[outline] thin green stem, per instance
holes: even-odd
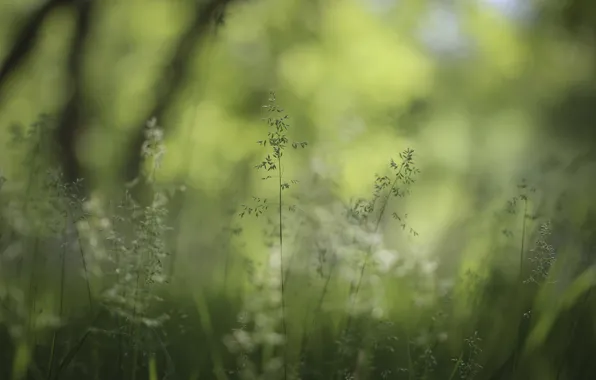
[[[278,162],[278,169],[279,177],[278,175],[279,195],[279,241],[280,263],[280,279],[281,299],[282,323],[284,336],[287,341],[287,329],[285,317],[285,288],[284,281],[283,258],[283,227],[282,210],[283,206],[282,199],[282,190],[283,192],[282,183],[281,156],[281,148],[278,147],[278,152],[277,156]],[[287,379],[287,351],[284,345],[284,379]]]
[[[522,232],[520,248],[520,263],[519,272],[520,280],[523,280],[524,258],[525,243],[526,231],[526,224],[528,204],[528,201],[526,197],[524,197],[524,211],[522,217]]]
[[[459,368],[462,362],[463,358],[463,351],[458,358],[452,371],[448,379],[448,380],[452,380],[455,378],[457,371]]]
[[[38,249],[39,243],[39,238],[36,237],[34,241],[33,254],[29,281],[29,285],[30,307],[28,315],[28,336],[33,333],[32,337],[35,342],[34,320],[36,313],[36,304],[37,282],[36,284],[37,276],[36,270],[37,264]],[[35,347],[35,344],[32,346]]]
[[[392,192],[405,166],[403,162],[400,167],[390,188],[390,193],[386,196],[376,221],[374,230],[374,234],[377,233],[379,228],[388,204]],[[358,280],[355,287],[353,287],[350,293],[352,297],[352,308],[359,292],[364,276],[365,271],[369,260],[372,254],[372,243],[367,251],[365,257],[364,262],[361,268]],[[351,313],[348,317],[347,328],[349,328],[352,321]]]
[[[64,296],[65,282],[66,272],[65,274],[66,262],[66,246],[62,249],[61,257],[60,292],[59,305],[59,309],[58,314],[60,320],[63,315]],[[47,376],[48,380],[52,378],[52,375],[54,362],[56,347],[56,343],[58,335],[58,328],[53,333],[51,345],[51,349],[48,367]],[[68,224],[65,228],[68,228]],[[65,238],[67,235],[65,232]]]

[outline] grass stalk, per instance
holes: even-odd
[[[278,164],[278,178],[279,190],[278,188],[279,205],[278,209],[279,225],[278,237],[279,241],[280,269],[280,282],[281,302],[282,324],[284,338],[287,340],[287,329],[285,313],[285,291],[284,278],[283,255],[283,198],[282,194],[283,188],[282,179],[281,150],[278,150],[277,158]],[[284,355],[284,380],[287,379],[287,341],[283,349]]]
[[[63,315],[64,297],[65,286],[66,270],[66,244],[61,253],[61,267],[60,280],[59,303],[58,318],[62,319]],[[55,355],[57,338],[58,338],[59,330],[55,329],[52,336],[50,356],[48,366],[47,375],[47,379],[50,380],[52,377],[53,368]],[[65,236],[67,235],[65,232]]]

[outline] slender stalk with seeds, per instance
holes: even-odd
[[[280,267],[279,272],[280,277],[281,319],[283,334],[287,340],[287,328],[285,310],[286,305],[285,300],[285,284],[286,280],[284,270],[284,242],[283,235],[284,231],[283,214],[284,202],[283,191],[289,189],[291,184],[299,182],[294,180],[289,182],[284,182],[283,175],[283,165],[282,158],[285,149],[290,142],[287,133],[289,124],[287,123],[288,115],[278,117],[272,117],[270,116],[266,119],[269,126],[272,130],[268,132],[268,139],[256,142],[263,147],[270,146],[272,153],[268,154],[261,163],[254,167],[258,170],[263,170],[277,173],[277,191],[278,205],[277,214],[278,222],[277,237],[279,248]],[[257,217],[267,210],[269,206],[266,199],[261,199],[253,196],[258,205],[251,207],[243,205],[244,210],[239,214],[242,217],[247,214],[253,214]],[[276,100],[275,93],[271,92],[269,100],[270,104],[262,107],[267,109],[269,114],[275,114],[282,113],[283,109],[279,108],[276,104]],[[294,149],[307,147],[307,142],[292,142],[291,145]],[[287,379],[287,351],[284,346],[284,379]],[[273,177],[269,175],[263,178],[264,181]],[[294,209],[291,205],[289,209]]]
[[[58,318],[61,319],[63,315],[64,295],[66,271],[66,244],[64,244],[63,249],[61,253],[61,265],[60,282],[59,299],[59,303]],[[52,336],[50,355],[48,366],[47,375],[48,380],[52,378],[54,361],[56,348],[56,343],[58,335],[58,329],[55,329]],[[65,227],[65,230],[68,228],[68,223]],[[66,231],[65,232],[65,237],[67,236]],[[66,237],[65,240],[66,243]]]
[[[89,310],[93,313],[93,300],[89,274],[88,269],[87,263],[83,249],[82,240],[79,231],[75,225],[74,231],[76,238],[78,249],[80,256],[84,274],[86,287],[89,304]],[[81,202],[77,202],[79,205],[79,209],[82,215],[84,215],[83,206],[82,208]]]
[[[401,182],[406,187],[415,182],[415,175],[420,172],[415,166],[413,159],[414,151],[407,148],[404,152],[400,153],[401,163],[397,164],[395,161],[391,160],[390,165],[395,174],[393,180],[386,176],[377,176],[375,183],[375,190],[372,201],[362,207],[357,204],[354,211],[355,215],[361,215],[366,220],[370,214],[374,211],[377,201],[384,190],[388,189],[388,193],[383,196],[383,201],[378,215],[374,224],[373,234],[377,234],[389,203],[390,197],[403,197],[409,193],[409,190],[401,188],[397,185]],[[360,269],[359,276],[356,284],[352,284],[350,294],[352,297],[352,305],[359,293],[366,269],[373,252],[372,243],[367,250],[364,261]],[[395,213],[392,216],[403,223],[401,225],[404,230],[406,225],[402,217]],[[416,235],[418,234],[410,228],[410,232]],[[348,328],[352,318],[348,317]]]
[[[282,215],[283,203],[282,190],[283,192],[282,181],[282,172],[281,159],[282,153],[280,147],[276,147],[276,152],[273,154],[277,155],[278,169],[278,181],[279,185],[278,194],[279,208],[278,206],[279,226],[279,236],[278,234],[279,242],[280,264],[280,281],[281,297],[282,319],[282,323],[284,336],[287,340],[287,329],[285,315],[285,298],[283,259],[283,220]],[[287,379],[287,360],[286,353],[287,351],[284,347],[284,379]]]
[[[526,231],[528,207],[528,199],[527,195],[522,195],[521,198],[524,204],[523,210],[522,221],[522,229],[520,249],[520,257],[519,272],[520,280],[523,280],[524,268],[524,253],[525,249]]]

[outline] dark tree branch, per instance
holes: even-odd
[[[76,137],[79,131],[84,124],[84,118],[82,114],[82,89],[81,78],[83,50],[85,41],[88,34],[91,17],[91,11],[94,1],[90,0],[49,0],[31,15],[18,34],[6,59],[0,68],[0,102],[5,94],[6,85],[10,78],[27,59],[31,55],[38,40],[40,30],[50,14],[56,9],[64,5],[76,7],[76,27],[72,38],[67,67],[69,79],[67,85],[71,90],[70,98],[66,104],[60,116],[56,132],[56,137],[66,181],[74,181],[82,175],[79,161],[76,155]]]
[[[0,102],[5,94],[6,84],[11,76],[33,52],[43,23],[52,11],[63,5],[76,7],[76,26],[70,46],[68,60],[68,80],[66,84],[70,91],[69,97],[61,113],[55,135],[66,182],[83,177],[83,169],[80,161],[76,154],[77,141],[89,120],[89,111],[86,107],[82,72],[84,52],[95,4],[95,0],[49,0],[32,14],[19,32],[7,57],[0,67]],[[144,139],[144,128],[146,121],[153,117],[161,119],[170,105],[173,98],[182,87],[187,77],[192,58],[198,47],[200,40],[208,33],[210,26],[221,23],[225,8],[234,0],[206,0],[197,5],[196,12],[190,27],[179,39],[170,62],[164,69],[158,81],[155,99],[149,113],[136,123],[137,131],[128,148],[127,157],[120,170],[123,179],[129,181],[140,177],[141,149]]]
[[[135,135],[131,141],[127,152],[128,156],[121,170],[124,181],[133,181],[141,175],[140,170],[142,161],[140,153],[144,139],[144,128],[146,121],[154,117],[161,120],[171,103],[172,98],[177,94],[182,87],[187,76],[193,55],[197,49],[201,38],[205,36],[211,26],[218,20],[225,9],[233,0],[209,0],[198,6],[190,27],[180,38],[170,62],[164,69],[157,85],[157,96],[149,113],[136,123],[137,127]]]
[[[30,55],[38,39],[39,32],[44,22],[52,11],[60,6],[71,2],[73,0],[49,0],[39,7],[29,18],[18,33],[11,48],[6,58],[0,67],[0,102],[5,93],[6,85],[10,77]]]
[[[84,130],[88,118],[85,111],[83,76],[82,72],[84,61],[85,46],[89,33],[95,1],[84,0],[76,2],[76,25],[69,52],[67,67],[71,92],[70,97],[64,108],[57,128],[55,137],[60,151],[60,157],[65,180],[71,182],[83,177],[82,167],[76,153],[77,147],[77,139]]]

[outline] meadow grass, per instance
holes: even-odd
[[[273,93],[265,109],[266,133],[259,143],[265,155],[255,166],[255,178],[269,185],[269,191],[241,200],[223,235],[226,268],[210,284],[193,277],[175,278],[176,248],[172,199],[180,193],[180,187],[166,186],[155,181],[165,149],[157,119],[148,121],[142,155],[145,161],[143,180],[152,188],[152,201],[142,205],[126,188],[114,196],[89,192],[85,182],[65,183],[52,155],[53,147],[48,136],[55,122],[45,115],[23,135],[16,131],[13,141],[28,170],[25,176],[0,180],[0,307],[0,379],[382,379],[541,379],[591,379],[596,370],[589,353],[595,345],[593,316],[595,268],[580,266],[573,276],[563,276],[563,256],[552,243],[553,222],[532,216],[532,198],[538,190],[523,182],[518,187],[519,194],[504,205],[506,245],[494,247],[496,253],[507,253],[519,265],[500,265],[498,260],[486,260],[478,269],[460,272],[444,270],[440,258],[391,247],[384,237],[392,233],[405,242],[423,239],[400,211],[419,174],[413,149],[398,149],[396,161],[389,157],[386,174],[371,174],[371,195],[344,205],[339,199],[323,200],[305,196],[315,191],[294,178],[305,174],[288,172],[287,157],[308,149],[308,143],[291,139],[297,134]],[[242,249],[246,235],[257,231],[265,248],[259,262]]]

